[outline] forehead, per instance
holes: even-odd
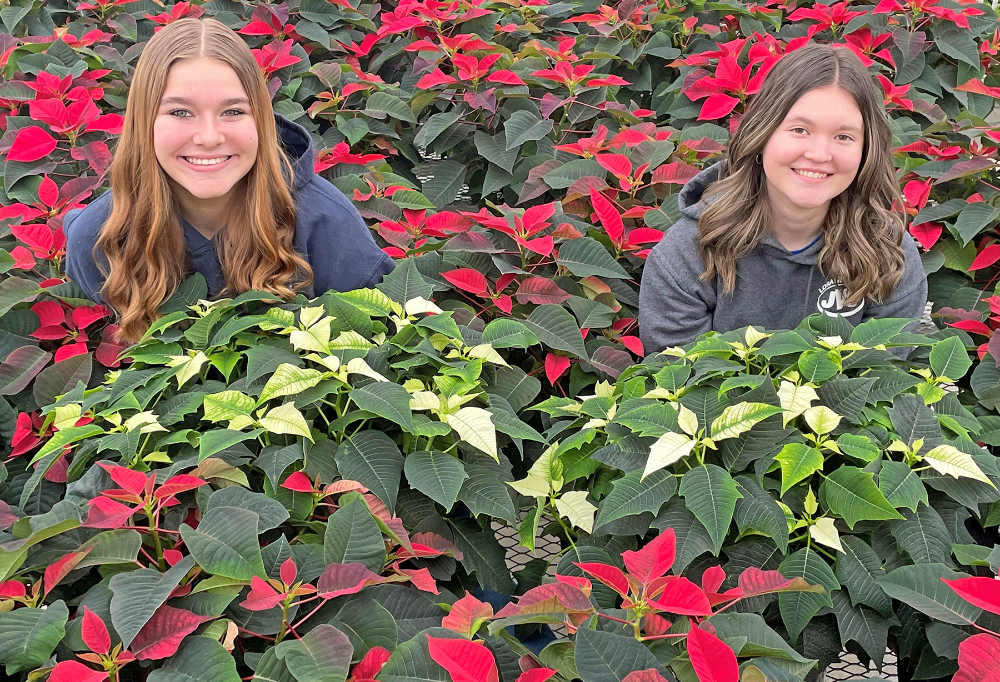
[[[784,123],[799,122],[836,130],[863,130],[864,122],[861,112],[854,99],[848,92],[837,86],[828,86],[808,91],[795,102],[785,117]]]
[[[214,59],[184,59],[172,64],[169,70],[162,100],[181,98],[206,102],[217,100],[239,98],[246,99],[246,93],[235,71],[229,65]]]

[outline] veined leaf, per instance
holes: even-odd
[[[598,508],[587,500],[588,490],[565,492],[555,500],[556,511],[562,516],[570,520],[572,524],[588,533],[592,533],[593,529],[594,517]]]
[[[680,487],[680,494],[685,498],[686,506],[708,530],[714,544],[714,552],[718,555],[733,518],[736,502],[742,496],[730,474],[722,468],[712,464],[705,464],[691,469],[684,474]]]
[[[180,529],[182,538],[199,565],[211,574],[241,580],[249,580],[255,576],[264,577],[265,573],[258,537],[259,515],[253,511],[231,507],[215,507],[208,511],[196,529],[182,523]]]
[[[294,395],[314,386],[320,382],[323,374],[316,370],[301,368],[288,363],[282,363],[276,369],[265,385],[258,400],[259,405],[275,397],[289,395]]]
[[[650,512],[657,515],[662,506],[673,496],[677,489],[676,479],[670,472],[658,471],[645,477],[637,470],[613,482],[611,491],[601,503],[596,522],[597,527],[625,517]],[[782,513],[782,524],[785,518]]]
[[[789,381],[782,381],[778,393],[781,406],[784,412],[783,419],[783,426],[804,412],[811,407],[812,402],[819,399],[815,389],[809,386],[797,386]]]
[[[935,376],[947,378],[951,381],[956,381],[962,378],[971,366],[972,362],[961,339],[956,336],[951,336],[935,344],[930,352],[929,359],[931,369]]]
[[[69,613],[64,601],[58,600],[44,609],[23,608],[0,614],[0,664],[5,665],[7,675],[12,676],[19,671],[35,669],[44,665],[65,635],[65,628]]]
[[[308,424],[300,411],[296,408],[294,402],[287,402],[268,411],[259,423],[272,433],[302,436],[310,441],[314,441]]]
[[[496,430],[493,424],[491,413],[483,408],[473,407],[462,407],[457,413],[445,415],[445,420],[459,435],[461,439],[489,455],[499,462],[496,440]]]
[[[994,488],[997,488],[976,463],[971,456],[950,445],[942,444],[932,449],[924,454],[925,461],[938,472],[958,478],[965,477],[984,482]]]
[[[712,424],[711,431],[713,440],[719,440],[736,437],[749,430],[756,424],[773,415],[781,412],[782,408],[764,403],[743,402],[725,408],[721,415]]]
[[[803,443],[790,443],[785,445],[775,458],[781,466],[782,477],[781,496],[794,485],[810,476],[816,471],[822,469],[824,458],[820,451]]]
[[[650,454],[642,475],[643,479],[655,472],[688,456],[695,445],[695,441],[684,435],[672,432],[666,432],[650,448]]]
[[[407,455],[404,466],[404,472],[411,487],[423,493],[450,511],[456,500],[463,483],[468,477],[463,464],[456,458],[441,451],[418,451]]]
[[[944,580],[953,580],[968,577],[941,564],[930,564],[901,566],[876,581],[886,594],[937,620],[954,625],[965,625],[975,622],[982,612],[980,608],[966,601],[953,591]]]
[[[793,592],[778,594],[779,610],[786,628],[794,641],[813,617],[825,606],[833,606],[829,594],[840,588],[840,584],[824,558],[806,547],[783,559],[779,569],[786,578],[802,577],[812,585],[821,585],[826,589],[826,593],[806,592]]]
[[[228,390],[222,392],[205,395],[203,399],[204,413],[204,419],[215,423],[226,420],[232,420],[241,417],[249,417],[255,405],[254,400],[240,391]]]
[[[825,497],[828,508],[834,513],[840,515],[851,529],[861,520],[889,520],[903,518],[888,501],[873,481],[873,474],[851,466],[844,465],[829,475],[820,487],[820,495]]]

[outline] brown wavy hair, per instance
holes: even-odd
[[[858,172],[850,187],[832,200],[822,227],[824,244],[816,262],[825,276],[841,280],[849,292],[848,305],[855,305],[865,298],[880,302],[888,299],[902,278],[906,260],[901,244],[905,223],[904,214],[893,206],[903,206],[891,154],[892,135],[879,88],[856,55],[849,50],[812,43],[781,58],[765,78],[760,91],[750,103],[727,150],[720,178],[704,192],[716,198],[699,217],[700,249],[706,268],[700,279],[720,278],[726,293],[734,291],[738,259],[753,250],[767,231],[771,216],[764,170],[757,157],[796,101],[808,91],[835,84],[853,97],[863,117],[863,152]]]
[[[256,162],[242,179],[224,227],[216,240],[220,263],[226,282],[225,294],[230,295],[254,289],[274,293],[279,299],[288,300],[313,280],[310,265],[292,248],[297,215],[291,191],[294,169],[278,143],[275,119],[265,81],[253,54],[239,35],[217,20],[185,18],[168,25],[149,39],[139,58],[129,90],[123,130],[116,146],[110,172],[113,207],[94,248],[107,258],[102,298],[118,312],[119,340],[135,342],[158,316],[158,307],[172,295],[184,277],[188,260],[177,256],[186,252],[178,203],[153,151],[153,129],[171,65],[182,59],[209,58],[226,64],[234,70],[248,97],[259,140]]]

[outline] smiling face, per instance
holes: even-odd
[[[832,199],[846,190],[855,179],[861,163],[864,140],[863,117],[852,96],[836,85],[811,89],[796,101],[764,147],[762,161],[767,183],[769,200],[776,220],[785,222],[788,229],[800,222],[822,221]]]
[[[234,187],[249,171],[257,160],[258,134],[247,95],[235,71],[225,63],[210,58],[181,59],[170,67],[163,96],[153,126],[154,148],[157,160],[168,176],[182,206],[208,208],[226,205]]]

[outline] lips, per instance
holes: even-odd
[[[197,159],[197,157],[178,157],[184,167],[192,171],[202,173],[210,173],[227,167],[237,158],[236,155],[229,155],[224,157],[213,157],[216,158],[224,158],[225,160],[219,162],[207,164],[208,163],[192,163],[191,158]]]

